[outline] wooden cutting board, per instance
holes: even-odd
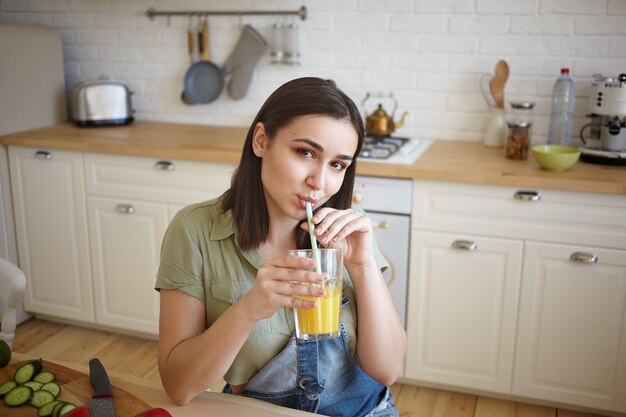
[[[58,399],[74,403],[78,406],[87,405],[93,394],[93,390],[88,375],[48,361],[43,360],[43,369],[54,373],[56,377],[56,381],[61,387],[61,392]],[[117,417],[133,417],[141,412],[152,408],[150,405],[124,390],[113,386],[113,401]],[[0,416],[5,417],[37,417],[37,409],[29,405],[25,405],[18,407],[7,407],[3,400],[0,400]],[[0,384],[12,379],[16,369],[29,361],[13,363],[4,368],[0,369]]]

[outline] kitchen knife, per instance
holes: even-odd
[[[100,361],[96,358],[89,360],[90,380],[91,384],[94,390],[94,394],[91,401],[88,404],[91,417],[115,417],[116,415],[113,403],[112,387],[105,369]]]

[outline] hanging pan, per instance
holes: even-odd
[[[187,71],[185,75],[184,81],[183,102],[190,104],[207,104],[217,99],[223,91],[224,85],[224,78],[221,70],[216,64],[211,61],[208,20],[204,19],[201,35],[199,39],[201,60],[194,63]]]

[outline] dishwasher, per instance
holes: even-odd
[[[371,220],[377,244],[390,266],[383,274],[392,298],[403,325],[405,326],[409,261],[410,222],[412,195],[412,181],[408,179],[399,179],[365,176],[356,176],[352,202],[363,209]]]

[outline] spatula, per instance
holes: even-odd
[[[495,74],[489,83],[490,91],[498,108],[504,108],[504,88],[509,75],[509,68],[508,64],[505,60],[501,60],[497,62],[495,69]]]

